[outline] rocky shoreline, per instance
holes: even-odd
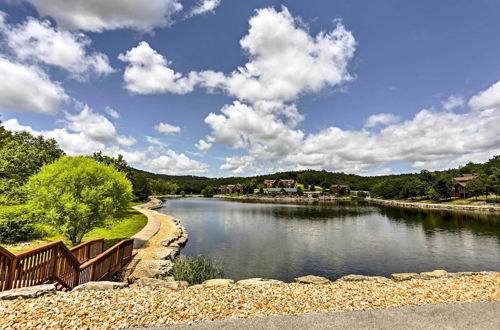
[[[432,209],[440,210],[457,211],[470,211],[481,212],[500,213],[500,207],[496,206],[490,206],[486,205],[482,206],[478,205],[458,205],[436,204],[429,204],[423,203],[407,202],[367,198],[365,201],[373,204],[387,206],[404,207],[409,208]]]

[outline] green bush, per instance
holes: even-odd
[[[37,218],[36,214],[29,212],[25,206],[17,206],[15,207],[7,207],[1,210],[0,211],[0,243],[4,244],[8,244],[40,238],[44,236],[45,232],[35,225],[36,219]]]
[[[217,278],[222,278],[224,275],[223,269],[217,265],[211,260],[201,255],[194,257],[190,257],[180,256],[175,262],[172,269],[172,274],[177,281],[187,281],[192,285],[201,283],[207,280]]]
[[[487,198],[486,201],[488,203],[500,203],[500,198]]]

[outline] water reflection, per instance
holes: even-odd
[[[351,273],[374,275],[388,275],[394,272],[426,271],[441,268],[453,271],[500,269],[500,220],[498,216],[484,215],[473,213],[456,213],[426,210],[395,208],[346,203],[310,205],[244,203],[223,201],[215,199],[188,198],[168,201],[164,212],[179,217],[190,232],[189,243],[182,253],[190,255],[203,254],[219,260],[226,272],[227,277],[235,279],[254,277],[266,277],[289,281],[300,275],[315,274],[333,279]]]

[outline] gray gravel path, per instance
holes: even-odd
[[[500,301],[488,302],[468,303],[412,306],[362,311],[321,313],[294,315],[268,317],[249,319],[237,319],[221,321],[208,321],[190,324],[184,324],[165,328],[161,327],[147,329],[165,329],[180,330],[215,329],[219,330],[232,329],[244,330],[281,329],[404,329],[500,329]]]

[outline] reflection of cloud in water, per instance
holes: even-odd
[[[450,219],[445,215],[430,213],[401,212],[378,207],[346,204],[321,206],[243,203],[230,202],[213,199],[188,198],[168,201],[166,213],[179,217],[190,233],[189,242],[183,253],[192,255],[203,254],[219,260],[226,271],[226,276],[236,279],[252,277],[267,277],[288,280],[300,275],[313,274],[334,278],[350,273],[387,275],[394,272],[423,271],[442,268],[452,271],[478,270],[500,268],[500,233],[489,230],[496,225],[475,222],[473,226],[456,216]]]

